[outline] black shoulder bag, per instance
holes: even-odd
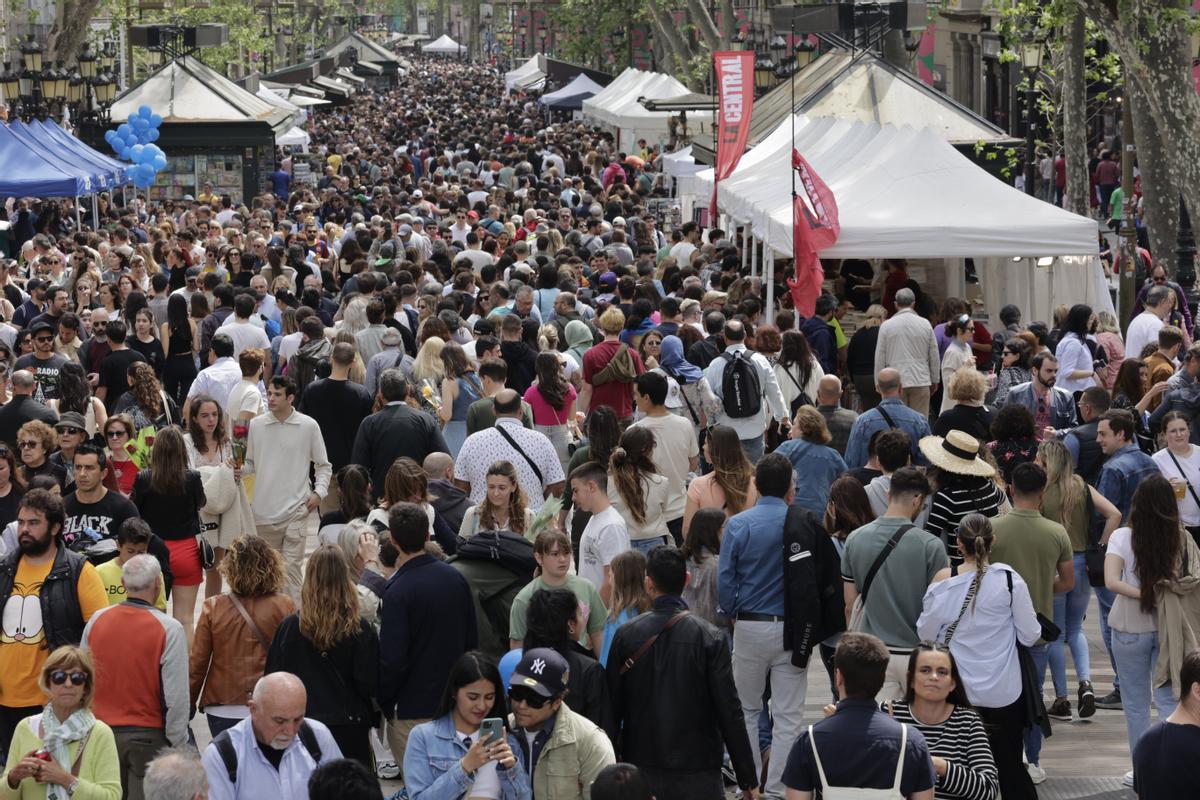
[[[545,486],[545,479],[543,473],[531,458],[518,445],[508,432],[498,424],[494,427],[506,440],[517,453],[521,455],[533,471],[542,485]]]

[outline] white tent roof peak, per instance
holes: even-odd
[[[443,54],[448,53],[455,54],[459,54],[465,51],[464,47],[456,42],[448,35],[445,34],[434,41],[421,47],[422,52],[438,54]]]

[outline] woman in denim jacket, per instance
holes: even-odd
[[[528,776],[515,758],[518,744],[510,732],[502,742],[482,741],[479,731],[484,718],[503,719],[507,730],[507,713],[502,681],[495,661],[481,652],[471,651],[461,656],[452,669],[436,717],[415,727],[410,735],[404,756],[404,779],[410,800],[533,800]]]

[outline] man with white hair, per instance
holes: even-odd
[[[121,780],[126,799],[143,800],[142,786],[149,763],[162,747],[183,745],[187,742],[190,698],[188,676],[188,641],[181,623],[154,607],[162,580],[161,566],[155,557],[145,554],[132,557],[123,566],[122,580],[127,600],[96,612],[85,627],[81,645],[91,651],[95,663],[96,685],[93,709],[96,717],[114,729]]]
[[[250,716],[215,737],[201,756],[209,784],[209,800],[234,800],[238,798],[282,798],[288,800],[308,800],[307,788],[309,777],[321,764],[342,758],[342,754],[329,729],[322,723],[305,717],[307,698],[304,684],[294,675],[285,671],[264,675],[256,684],[248,704]]]
[[[143,783],[143,792],[145,800],[206,800],[208,793],[207,777],[198,752],[191,746],[163,749],[148,766]]]
[[[877,376],[884,368],[893,368],[899,372],[901,384],[901,398],[905,405],[923,415],[928,416],[931,395],[936,392],[940,381],[940,357],[935,337],[929,322],[914,311],[915,295],[910,289],[903,288],[895,293],[896,313],[882,324],[876,346],[874,363]]]

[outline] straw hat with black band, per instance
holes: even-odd
[[[928,436],[921,439],[919,445],[922,452],[932,465],[955,474],[985,477],[992,477],[995,473],[993,466],[979,457],[980,441],[962,431],[952,430],[944,437]]]

